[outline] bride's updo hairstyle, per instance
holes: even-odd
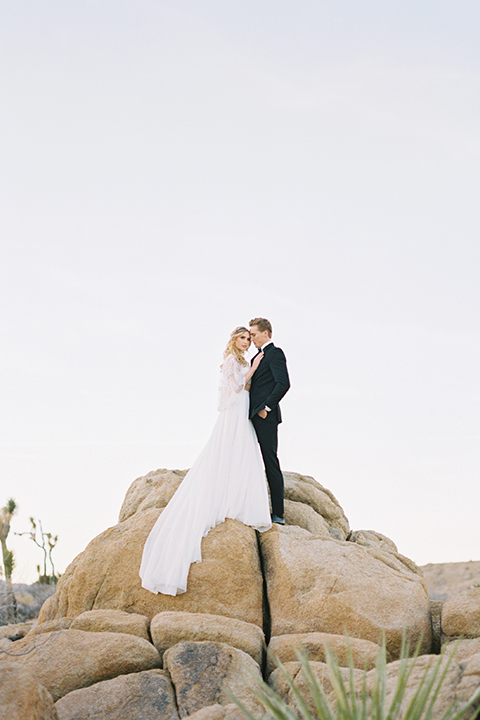
[[[243,326],[239,326],[233,330],[231,334],[224,353],[224,358],[231,354],[235,356],[243,366],[248,364],[244,357],[242,352],[236,347],[236,341],[242,334],[247,333],[250,335],[249,329]]]

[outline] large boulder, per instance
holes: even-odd
[[[325,520],[331,536],[341,539],[346,539],[350,531],[349,523],[342,508],[331,491],[324,487],[311,477],[298,474],[298,473],[287,472],[283,473],[284,477],[285,488],[284,492],[286,500],[304,504],[310,507]]]
[[[480,676],[473,671],[466,679],[464,669],[455,659],[451,660],[447,669],[446,664],[448,659],[446,655],[441,662],[441,668],[437,678],[444,673],[442,678],[437,696],[433,705],[431,716],[432,720],[441,720],[448,709],[453,703],[467,703],[473,693],[480,685]],[[417,691],[420,682],[426,673],[432,673],[434,666],[439,660],[439,655],[424,655],[417,658],[413,669],[408,676],[408,680],[401,704],[402,714]],[[387,706],[391,704],[396,692],[399,674],[403,661],[399,660],[388,664],[386,670],[386,688],[385,699]],[[372,670],[367,673],[365,686],[368,693],[375,693],[376,671]],[[360,691],[363,686],[363,681],[358,681],[356,690]],[[433,699],[433,691],[429,696]]]
[[[301,695],[314,718],[318,716],[314,700],[309,690],[309,685],[300,661],[288,661],[283,665],[284,669],[294,681],[296,688]],[[294,712],[301,716],[300,706],[283,671],[277,668],[271,674],[268,680],[269,685]],[[326,695],[330,695],[333,689],[330,672],[327,664],[319,661],[312,661],[309,663],[312,674],[323,689]],[[341,667],[340,674],[346,686],[348,686],[351,671],[347,668]],[[365,672],[359,669],[353,669],[353,680],[360,681]]]
[[[361,669],[370,669],[374,667],[379,651],[378,645],[367,640],[362,640],[339,635],[316,632],[312,633],[283,635],[271,638],[268,648],[268,657],[267,674],[273,672],[277,667],[275,659],[283,664],[297,661],[297,651],[302,651],[310,661],[321,662],[326,662],[326,647],[335,655],[340,666],[347,667],[351,658],[355,667]]]
[[[7,720],[58,720],[58,716],[50,693],[40,684],[29,670],[17,663],[0,663],[0,718]]]
[[[441,620],[441,625],[443,633],[450,637],[460,637],[471,638],[480,637],[480,587],[473,587],[454,595],[447,600],[442,607]]]
[[[175,597],[152,593],[142,588],[138,573],[145,541],[159,514],[159,510],[154,508],[133,514],[129,519],[107,530],[92,540],[84,551],[76,557],[59,581],[56,594],[45,603],[39,617],[39,622],[62,616],[75,617],[89,610],[114,609],[141,614],[151,618],[163,611],[201,612],[244,620],[262,627],[263,581],[255,531],[238,521],[228,520],[210,531],[202,543],[203,562],[191,565],[187,592]]]
[[[176,696],[180,717],[185,717],[206,706],[231,704],[231,694],[242,702],[253,714],[259,713],[263,715],[262,707],[258,702],[252,689],[255,679],[262,680],[258,664],[247,654],[224,643],[208,642],[181,642],[164,653],[164,667],[169,673],[175,688]]]
[[[116,610],[103,609],[87,611],[72,620],[70,628],[80,630],[94,632],[107,632],[124,633],[139,636],[150,642],[148,618],[143,615]]]
[[[31,672],[35,677],[50,693],[55,701],[74,690],[91,685],[99,681],[134,672],[160,667],[160,658],[156,649],[146,640],[131,635],[116,633],[95,633],[76,630],[50,632],[45,636],[27,636],[15,643],[15,656],[0,655],[0,667],[9,662],[17,662]]]
[[[462,670],[462,677],[455,689],[455,694],[457,699],[462,702],[467,702],[475,692],[479,691],[480,687],[480,654],[472,655],[465,663],[459,663]],[[480,699],[476,704],[477,708],[480,704]]]
[[[99,682],[89,687],[70,692],[54,704],[60,720],[179,720],[173,688],[168,675],[159,668],[120,676],[110,680]]]
[[[350,529],[347,518],[333,493],[309,476],[305,476],[287,471],[284,475],[285,487],[285,515],[287,523],[298,525],[315,533],[330,535],[339,539],[346,539]],[[159,469],[135,480],[127,491],[119,516],[119,522],[123,522],[136,513],[152,508],[165,508],[186,474],[187,470],[175,470]]]
[[[369,555],[379,560],[392,569],[402,573],[406,572],[417,576],[417,580],[421,583],[428,594],[422,571],[413,561],[399,553],[397,547],[393,541],[387,537],[377,532],[369,530],[360,530],[349,533],[348,540],[368,549]]]
[[[480,637],[472,639],[466,639],[447,642],[443,649],[447,658],[453,655],[454,662],[459,665],[462,671],[462,677],[456,688],[456,694],[458,699],[464,702],[468,701],[472,695],[480,685]]]
[[[443,649],[447,655],[453,654],[455,661],[461,664],[463,667],[472,657],[480,654],[480,638],[474,638],[472,639],[466,639],[451,641],[447,641],[447,642]]]
[[[182,641],[204,641],[223,642],[243,651],[248,654],[261,666],[265,648],[265,640],[262,630],[256,625],[239,620],[202,613],[170,612],[163,612],[155,616],[151,622],[150,629],[152,640],[161,657],[167,649]]]
[[[399,655],[403,633],[414,647],[420,640],[422,652],[429,651],[431,644],[431,630],[429,600],[421,576],[400,563],[395,569],[378,557],[378,553],[356,543],[321,539],[300,528],[291,526],[276,526],[273,530],[260,536],[271,616],[272,635],[318,632],[344,634],[378,643],[384,634],[388,651],[393,658]]]
[[[119,522],[123,522],[129,518],[134,514],[152,508],[164,508],[166,506],[180,484],[187,472],[186,470],[177,470],[159,469],[137,479],[132,483],[127,492],[119,514]]]
[[[326,539],[336,535],[339,532],[332,528],[322,516],[307,504],[286,499],[284,502],[284,516],[286,525],[295,525],[304,529],[317,536]]]

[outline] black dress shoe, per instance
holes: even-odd
[[[280,524],[281,525],[285,525],[285,519],[274,514],[272,514],[271,517],[272,523]]]

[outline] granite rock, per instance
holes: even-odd
[[[0,719],[5,720],[58,720],[58,716],[50,693],[39,683],[31,672],[20,664],[13,663],[0,663]]]
[[[131,634],[143,638],[148,641],[150,641],[148,618],[146,616],[119,610],[104,609],[87,611],[74,618],[70,626],[73,629],[94,632],[110,632]]]
[[[58,700],[55,705],[59,720],[178,720],[178,715],[173,688],[169,677],[163,670],[153,669],[124,675],[97,683],[89,687],[73,691]]]
[[[50,693],[55,701],[74,690],[120,675],[151,669],[160,666],[160,658],[155,648],[144,639],[122,633],[95,633],[76,630],[53,631],[44,636],[27,636],[15,643],[15,655],[0,655],[0,667],[9,662],[17,662],[31,672],[34,676]]]
[[[227,705],[232,702],[231,693],[253,713],[264,713],[252,690],[254,678],[262,679],[259,666],[249,655],[224,643],[212,642],[181,642],[164,652],[164,667],[168,672],[174,685],[179,713],[182,718],[192,714],[204,707],[220,704]]]
[[[39,618],[39,624],[49,618],[76,617],[86,611],[102,609],[113,609],[144,615],[150,619],[162,611],[200,612],[239,619],[263,627],[263,581],[255,531],[238,521],[228,520],[212,529],[202,541],[203,562],[191,564],[187,592],[176,596],[154,594],[142,588],[139,571],[143,548],[147,537],[159,514],[159,510],[154,508],[133,514],[130,518],[107,530],[92,540],[84,551],[75,558],[58,583],[57,592],[43,605]]]
[[[275,526],[275,530],[260,535],[272,624],[272,635],[276,636],[289,634],[319,632],[341,635],[347,633],[350,637],[364,639],[377,644],[385,634],[387,649],[393,659],[400,654],[403,632],[414,647],[421,638],[421,651],[428,651],[431,646],[431,629],[429,600],[421,576],[402,565],[402,569],[392,567],[358,544],[319,538],[304,530],[293,526]]]
[[[240,620],[202,613],[172,612],[163,612],[155,616],[151,621],[150,630],[153,642],[162,657],[166,650],[182,641],[209,641],[225,643],[243,651],[248,654],[261,666],[265,649],[265,640],[262,630],[256,625]]]

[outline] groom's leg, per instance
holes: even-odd
[[[263,419],[256,415],[252,420],[257,435],[265,467],[266,475],[270,490],[272,506],[272,513],[280,517],[284,518],[284,484],[283,477],[277,455],[278,445],[278,424],[269,418]]]

